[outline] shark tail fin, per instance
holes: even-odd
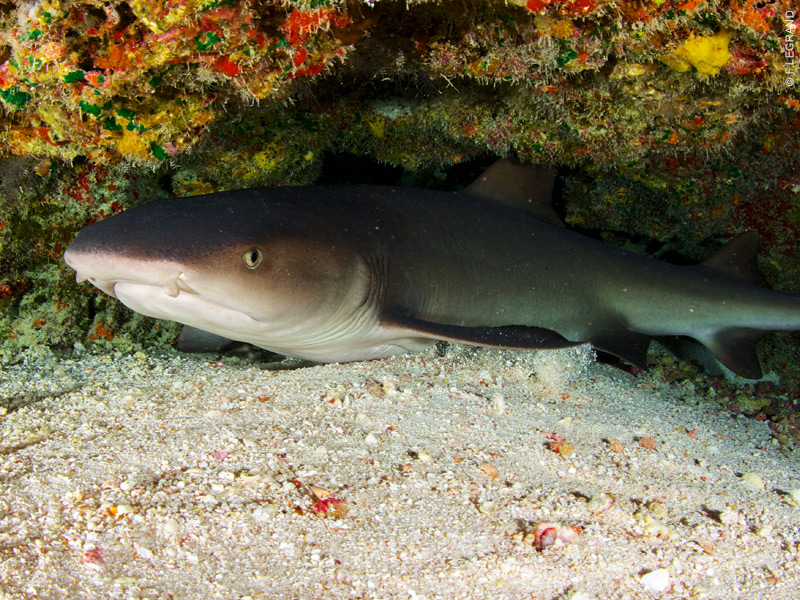
[[[768,285],[758,270],[757,258],[760,242],[760,237],[757,231],[749,231],[739,235],[728,242],[698,266],[723,274],[738,280],[765,287]]]
[[[740,328],[720,331],[709,339],[700,339],[701,343],[707,347],[721,363],[732,371],[746,378],[753,379],[761,379],[763,375],[756,350],[756,345],[760,339],[766,335],[767,331]]]

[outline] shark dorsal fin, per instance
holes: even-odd
[[[500,159],[492,165],[476,180],[462,191],[467,194],[501,204],[530,212],[539,219],[558,225],[564,225],[552,206],[551,201],[557,173],[555,169],[526,164],[513,159]]]
[[[699,265],[706,268],[722,273],[736,279],[760,286],[768,286],[758,270],[757,255],[760,243],[760,235],[755,231],[748,231],[732,239]]]

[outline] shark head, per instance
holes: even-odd
[[[171,320],[235,340],[249,342],[278,352],[315,360],[314,352],[324,351],[326,339],[344,336],[348,327],[369,326],[362,313],[372,290],[366,266],[354,248],[338,237],[335,228],[304,213],[302,219],[297,218],[297,206],[291,202],[270,202],[267,208],[263,194],[239,192],[235,203],[226,193],[190,198],[163,200],[141,206],[84,228],[66,250],[64,259],[76,272],[78,282],[86,280],[137,312],[152,317]],[[285,339],[293,340],[290,349],[281,345]]]

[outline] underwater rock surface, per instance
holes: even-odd
[[[780,120],[800,109],[792,47],[798,19],[789,0],[735,3],[724,0],[676,1],[536,0],[505,2],[390,2],[178,0],[163,3],[65,1],[7,3],[0,11],[3,40],[0,49],[0,96],[4,134],[0,149],[61,159],[81,157],[104,164],[123,160],[153,165],[189,151],[214,131],[217,137],[236,135],[236,127],[274,107],[263,129],[251,131],[262,147],[261,168],[273,170],[286,142],[279,125],[299,123],[307,131],[306,153],[340,144],[413,169],[435,157],[455,161],[464,153],[513,151],[533,161],[566,163],[627,162],[655,151],[670,155],[734,142],[737,134],[766,120]],[[417,146],[426,140],[433,142],[427,150]]]

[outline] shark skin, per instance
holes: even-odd
[[[762,376],[754,344],[770,330],[800,330],[800,295],[765,288],[754,263],[760,238],[752,232],[736,237],[705,262],[692,266],[676,266],[620,249],[563,228],[536,206],[549,204],[550,174],[502,159],[465,191],[451,192],[367,185],[251,189],[155,201],[85,227],[65,251],[65,261],[75,270],[78,282],[86,280],[141,314],[174,321],[232,340],[247,342],[278,353],[319,362],[343,362],[381,358],[426,347],[437,340],[515,349],[554,349],[585,343],[643,366],[651,336],[680,335],[696,338],[732,371],[753,379]]]

